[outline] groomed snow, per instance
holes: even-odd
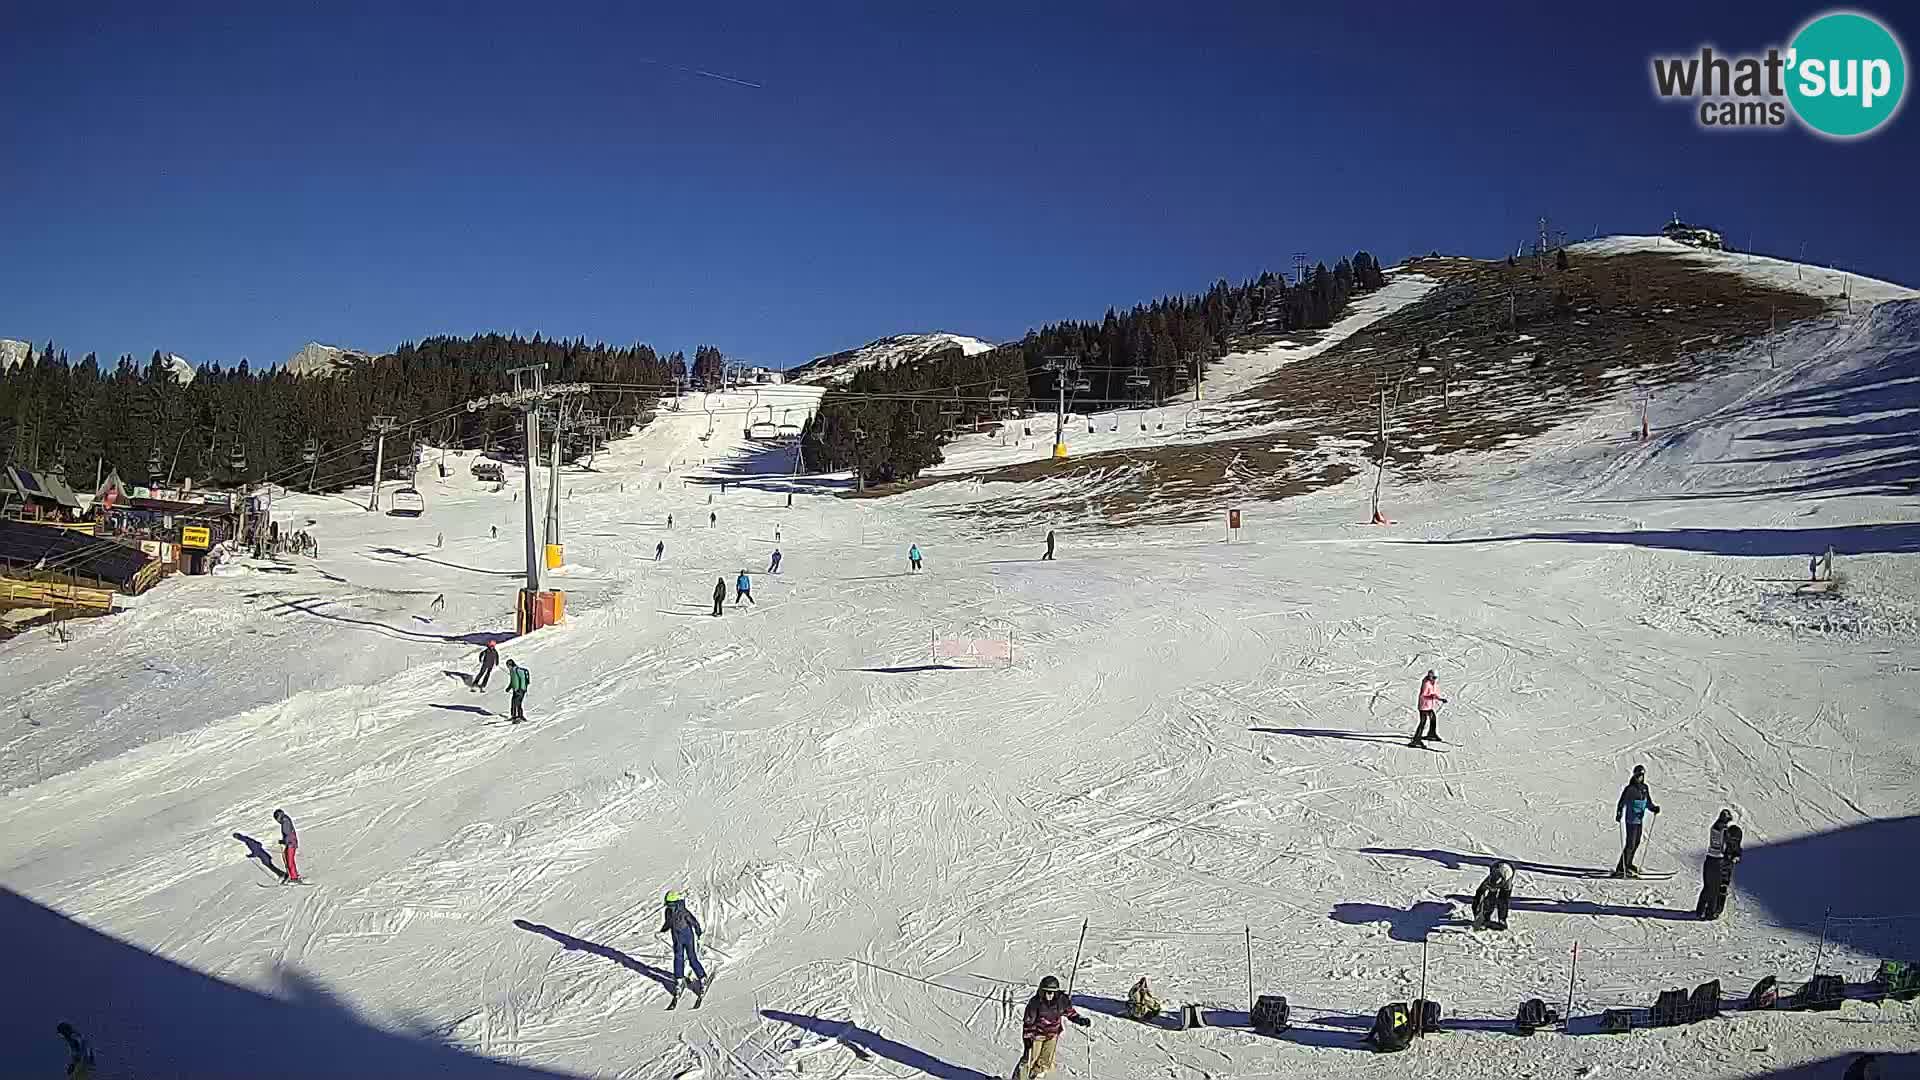
[[[1096,1025],[1066,1034],[1058,1075],[1072,1077],[1744,1077],[1828,1060],[1855,1048],[1920,1048],[1912,1006],[1751,1016],[1624,1036],[1500,1033],[1522,997],[1564,1005],[1575,943],[1577,1017],[1718,977],[1731,997],[1765,974],[1804,979],[1831,908],[1822,966],[1862,979],[1880,957],[1914,953],[1913,922],[1850,920],[1912,911],[1920,761],[1910,636],[1736,618],[1754,594],[1808,611],[1826,601],[1797,592],[1809,546],[1835,544],[1851,604],[1912,604],[1918,542],[1912,500],[1869,492],[1879,458],[1914,446],[1915,309],[1892,305],[1786,334],[1775,367],[1755,352],[1716,379],[1657,402],[1653,443],[1626,441],[1624,399],[1522,447],[1456,463],[1449,477],[1388,484],[1391,529],[1365,527],[1363,482],[1249,510],[1238,542],[1215,525],[1119,531],[1059,519],[1059,561],[1040,563],[1040,529],[1002,535],[965,509],[1014,485],[939,485],[880,501],[836,499],[844,479],[789,477],[788,449],[754,445],[695,402],[562,478],[569,621],[501,648],[533,672],[526,727],[504,725],[505,693],[466,689],[478,641],[503,635],[521,565],[519,472],[501,489],[422,471],[428,514],[412,521],[358,511],[354,496],[282,499],[284,521],[313,522],[323,553],[165,585],[130,613],[7,644],[0,861],[11,988],[0,1021],[11,1068],[57,1076],[61,1019],[94,1038],[105,1076],[581,1075],[692,1080],[1006,1076],[1019,1051],[1017,1008],[1042,974],[1068,975],[1086,921],[1075,999]],[[1146,975],[1168,1007],[1199,1001],[1230,1026],[1246,1008],[1249,931],[1257,992],[1289,996],[1297,1030],[1271,1040],[1228,1026],[1181,1033],[1114,1017],[1133,980]],[[718,983],[701,1012],[663,1012],[660,894],[687,891]],[[1619,854],[1613,802],[1632,765],[1645,763],[1661,810],[1641,861],[1671,880],[1588,880]],[[1739,814],[1749,848],[1726,920],[1690,920],[1706,829],[1722,806]],[[1473,1024],[1382,1060],[1357,1044],[1376,1007],[1420,992]],[[1494,856],[1520,865],[1512,932],[1475,935],[1458,924],[1461,904]],[[294,815],[311,888],[280,888],[247,841],[271,842],[276,806]],[[1809,458],[1731,487],[1753,447],[1793,428],[1830,427]],[[1447,754],[1405,748],[1417,679],[1440,672]],[[934,660],[929,642],[1005,642],[1010,668]],[[709,615],[711,589],[745,568],[757,602]],[[777,531],[783,573],[763,576]]]

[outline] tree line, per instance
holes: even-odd
[[[501,406],[467,413],[463,403],[511,388],[510,369],[544,363],[546,382],[624,385],[569,398],[569,436],[563,456],[574,457],[586,449],[587,430],[573,418],[598,413],[612,438],[653,413],[661,387],[688,376],[687,359],[678,352],[663,357],[647,344],[624,346],[491,333],[467,337],[438,336],[401,345],[394,353],[329,375],[298,376],[281,370],[254,372],[245,361],[230,368],[209,364],[184,383],[158,350],[143,366],[128,354],[106,369],[91,352],[75,363],[52,341],[0,375],[0,448],[12,463],[41,471],[63,470],[76,490],[90,490],[96,475],[114,469],[128,485],[161,484],[229,487],[269,478],[296,488],[329,491],[368,481],[372,461],[358,453],[372,416],[393,415],[398,422],[386,445],[387,476],[409,476],[415,447],[467,447],[521,454],[524,441],[518,412]],[[309,439],[317,459],[308,466]]]
[[[1237,285],[1221,280],[1200,295],[1166,297],[1122,312],[1110,309],[1099,322],[1064,321],[1030,331],[1023,339],[969,357],[956,347],[909,364],[860,370],[843,387],[828,391],[802,435],[805,465],[812,471],[855,470],[867,484],[909,479],[944,459],[939,448],[957,434],[1051,408],[1057,403],[1055,376],[1048,368],[1048,357],[1075,357],[1086,389],[1070,389],[1068,406],[1082,411],[1157,405],[1189,387],[1206,365],[1225,355],[1232,343],[1256,334],[1323,328],[1332,324],[1354,296],[1383,286],[1386,279],[1377,259],[1364,250],[1329,267],[1321,262],[1293,283],[1270,271]]]

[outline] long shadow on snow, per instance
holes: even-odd
[[[1464,925],[1461,920],[1454,918],[1454,906],[1436,901],[1421,901],[1406,909],[1370,903],[1340,903],[1331,908],[1330,917],[1335,921],[1352,925],[1363,925],[1382,922],[1389,924],[1389,938],[1409,942],[1424,942],[1433,929],[1443,925]]]
[[[247,847],[249,859],[258,861],[283,881],[287,876],[286,872],[275,863],[271,855],[258,840],[239,832],[234,832],[232,837]]]
[[[514,919],[514,925],[519,928],[551,939],[570,951],[581,951],[610,960],[633,972],[646,976],[670,992],[674,989],[674,981],[670,972],[649,965],[617,949],[573,936],[548,926],[521,919]]]
[[[1606,868],[1589,868],[1545,863],[1506,856],[1464,854],[1436,849],[1422,849],[1370,847],[1358,849],[1362,854],[1395,856],[1428,859],[1448,868],[1457,870],[1470,867],[1485,869],[1500,861],[1508,862],[1516,871],[1551,876],[1579,878],[1593,878],[1607,874]]]
[[[361,627],[389,637],[411,640],[476,645],[510,640],[518,636],[515,631],[486,631],[455,635],[428,633],[397,627],[371,620],[359,619],[331,613],[298,601],[290,601],[271,610],[275,615],[304,614],[351,626]]]
[[[385,1030],[361,1018],[350,1005],[296,967],[273,968],[267,993],[217,979],[93,929],[6,888],[0,886],[0,943],[10,971],[0,991],[0,1043],[8,1047],[6,1075],[58,1076],[66,1055],[53,1024],[68,1020],[111,1055],[111,1067],[128,1075],[250,1079],[266,1074],[296,1080],[348,1077],[460,1077],[478,1080],[552,1080],[570,1075],[489,1059],[443,1043],[421,1024],[411,1031]]]
[[[453,705],[437,703],[429,703],[429,708],[480,715],[492,715],[490,710],[482,707],[469,705]]]
[[[842,669],[844,670],[873,673],[900,674],[907,674],[934,671],[967,670],[973,669],[955,665],[940,663],[930,664],[910,665],[887,667],[871,667],[856,669]]]
[[[1909,960],[1914,950],[1916,929],[1913,919],[1875,918],[1911,910],[1911,899],[1920,889],[1920,865],[1907,854],[1920,850],[1920,815],[1877,819],[1780,842],[1746,846],[1734,882],[1738,894],[1758,902],[1775,923],[1817,935],[1831,907],[1830,938],[1838,943],[1882,959]]]
[[[924,1074],[946,1080],[997,1080],[994,1076],[952,1064],[853,1024],[850,1020],[835,1020],[776,1010],[766,1009],[761,1012],[767,1019],[790,1024],[845,1044],[861,1056],[879,1055]]]
[[[1823,552],[1830,546],[1840,555],[1920,552],[1920,523],[1889,523],[1801,529],[1767,528],[1739,529],[1698,528],[1625,532],[1550,532],[1474,538],[1392,541],[1388,543],[1423,545],[1466,545],[1529,541],[1616,544],[1737,556],[1803,556]]]
[[[521,569],[494,570],[457,564],[392,547],[376,547],[369,550],[375,553],[392,555],[458,570],[490,576],[505,577],[514,577],[521,576],[526,572]]]
[[[1248,731],[1307,738],[1321,738],[1405,745],[1409,739],[1409,733],[1376,733],[1350,732],[1332,729],[1255,727],[1248,727]]]

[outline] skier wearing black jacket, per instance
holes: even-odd
[[[724,578],[719,578],[716,583],[713,594],[713,607],[712,616],[717,617],[721,616],[726,595],[726,584]]]
[[[1641,844],[1646,814],[1649,810],[1656,815],[1660,813],[1660,807],[1652,802],[1650,790],[1645,780],[1645,767],[1636,765],[1630,780],[1623,789],[1616,806],[1616,821],[1625,823],[1625,841],[1620,859],[1611,877],[1638,877],[1641,871],[1633,861]]]
[[[1710,831],[1708,854],[1703,860],[1701,889],[1696,905],[1696,917],[1703,919],[1712,919],[1715,914],[1712,905],[1719,888],[1725,864],[1725,834],[1733,819],[1732,811],[1723,808]]]

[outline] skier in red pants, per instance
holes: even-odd
[[[280,842],[283,848],[287,871],[285,883],[300,883],[301,879],[297,867],[296,857],[298,841],[294,823],[284,810],[276,809],[273,815],[281,830]]]

